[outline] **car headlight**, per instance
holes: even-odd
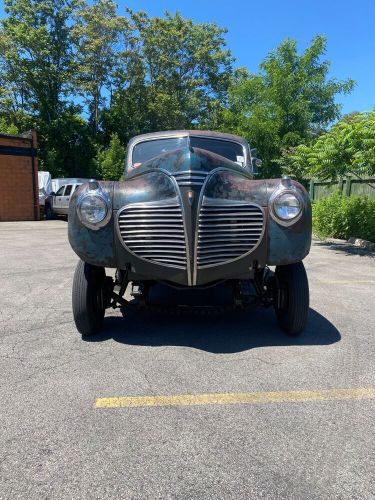
[[[302,208],[302,204],[300,200],[294,193],[290,192],[283,192],[275,196],[272,207],[275,216],[282,221],[286,222],[291,222],[295,219],[301,214]]]
[[[80,219],[83,224],[93,229],[97,229],[106,223],[110,214],[110,209],[109,202],[101,192],[89,192],[84,194],[78,202],[77,207],[78,214]]]

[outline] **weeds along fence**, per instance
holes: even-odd
[[[371,199],[375,199],[375,178],[365,178],[361,179],[347,178],[337,181],[324,181],[310,180],[310,184],[309,191],[311,199],[314,201],[318,200],[338,191],[349,196],[366,196]]]

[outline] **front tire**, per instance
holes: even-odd
[[[93,266],[81,260],[77,264],[74,276],[72,294],[73,317],[78,331],[80,332],[82,336],[93,335],[99,332],[102,328],[105,310],[103,295],[103,289],[105,281],[105,268]]]
[[[281,266],[277,266],[275,271],[279,292],[279,299],[275,308],[279,326],[290,336],[297,336],[303,331],[307,323],[309,307],[309,286],[305,268],[302,262]]]

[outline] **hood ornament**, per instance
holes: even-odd
[[[194,191],[190,190],[187,193],[188,200],[190,205],[194,204],[193,203],[195,194]]]

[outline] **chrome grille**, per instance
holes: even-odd
[[[207,172],[197,171],[184,171],[177,173],[173,174],[179,186],[202,186],[207,176]]]
[[[124,243],[135,255],[149,261],[182,269],[186,269],[186,248],[184,224],[181,207],[178,198],[174,198],[167,201],[136,204],[129,205],[123,208],[119,214],[118,219],[119,232]]]
[[[202,268],[206,266],[225,263],[242,256],[255,247],[261,238],[263,230],[264,218],[262,209],[257,205],[245,202],[229,200],[220,200],[204,197],[199,216],[197,247],[197,269]]]

